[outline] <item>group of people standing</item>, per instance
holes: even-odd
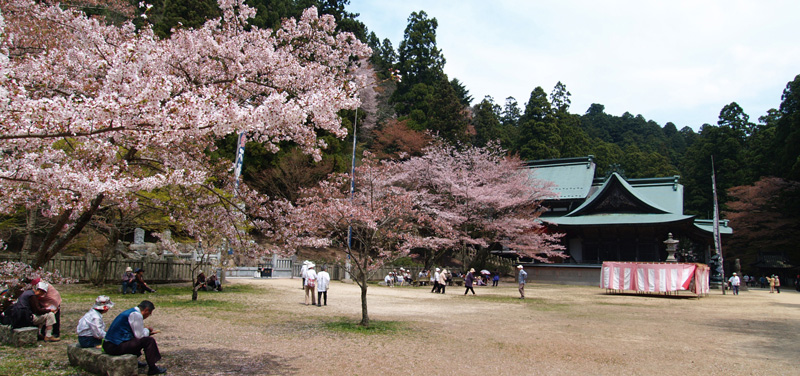
[[[303,284],[303,288],[305,292],[305,304],[309,305],[309,298],[312,305],[322,306],[324,301],[324,305],[327,305],[327,293],[330,286],[330,276],[327,271],[327,267],[323,265],[319,273],[316,272],[316,264],[307,260],[303,262],[301,273]]]

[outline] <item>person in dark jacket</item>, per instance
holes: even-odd
[[[157,291],[153,289],[148,286],[145,282],[143,277],[144,271],[143,269],[139,268],[137,268],[135,272],[135,280],[137,285],[136,290],[137,291],[142,293],[149,292],[155,292]]]
[[[155,308],[152,302],[144,300],[136,307],[131,308],[119,314],[110,325],[102,345],[103,350],[108,354],[113,355],[131,354],[140,356],[143,349],[144,351],[148,368],[148,375],[162,374],[166,372],[166,368],[155,365],[161,358],[157,344],[152,335],[160,332],[150,327],[145,327],[143,321],[150,316]]]
[[[39,299],[47,293],[48,284],[44,282],[39,282],[32,290],[28,290],[23,293],[10,309],[10,320],[12,328],[18,328],[34,326],[41,328],[45,328],[44,340],[48,342],[56,342],[61,339],[52,336],[53,325],[56,323],[55,314],[55,307],[43,307]]]
[[[475,280],[474,274],[475,270],[471,268],[470,270],[464,278],[464,284],[466,288],[464,295],[468,295],[467,294],[470,290],[474,296],[475,294],[475,290],[474,292],[473,284]]]

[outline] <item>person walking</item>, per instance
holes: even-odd
[[[306,277],[308,269],[308,265],[310,264],[310,261],[306,260],[302,263],[301,273],[300,271],[302,282],[301,289],[305,289],[306,283]]]
[[[155,365],[161,358],[157,344],[152,335],[160,332],[150,327],[145,327],[143,321],[150,316],[155,308],[154,304],[148,300],[144,300],[137,306],[129,309],[119,314],[110,325],[102,345],[104,352],[110,355],[117,355],[130,354],[138,356],[144,351],[149,375],[161,374],[166,373],[166,368]]]
[[[493,276],[493,282],[492,286],[495,287],[497,287],[499,282],[500,277],[499,270],[496,270]]]
[[[430,279],[432,286],[431,294],[432,293],[437,293],[439,292],[439,288],[438,279],[439,281],[440,268],[435,268],[435,272],[431,275]]]
[[[766,278],[769,284],[770,289],[770,293],[774,293],[775,291],[775,280],[774,276],[768,276]]]
[[[327,305],[327,292],[329,288],[330,282],[330,276],[328,272],[326,266],[322,266],[320,273],[317,274],[317,306],[321,306],[324,298],[324,305]]]
[[[778,293],[780,293],[780,287],[781,285],[779,277],[777,275],[773,275],[774,285],[775,291]]]
[[[740,279],[735,271],[730,278],[728,282],[729,282],[733,291],[733,295],[739,295]]]
[[[95,303],[91,309],[80,319],[76,329],[78,336],[78,341],[79,347],[87,348],[100,347],[106,334],[104,321],[102,315],[108,312],[114,305],[108,296],[102,295],[97,297]]]
[[[522,265],[518,265],[517,267],[519,272],[518,275],[518,280],[520,296],[520,300],[525,298],[525,294],[524,289],[526,282],[527,274],[524,269]]]
[[[464,282],[466,289],[464,295],[468,295],[467,294],[470,290],[474,296],[475,292],[473,287],[473,283],[475,279],[474,274],[472,274],[476,271],[472,267],[470,270],[464,278]]]
[[[305,304],[308,305],[310,300],[312,305],[316,304],[315,290],[317,275],[315,270],[315,266],[312,262],[308,264],[308,269],[305,276],[305,283],[304,287],[305,291]]]
[[[438,275],[437,281],[439,286],[439,291],[441,294],[445,294],[446,287],[447,283],[446,281],[447,275],[447,271],[446,269],[442,269],[442,270]]]

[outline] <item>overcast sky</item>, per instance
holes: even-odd
[[[537,85],[549,93],[558,81],[564,83],[572,95],[571,113],[584,114],[592,103],[604,104],[606,113],[619,116],[627,111],[663,125],[671,121],[679,128],[689,126],[696,130],[704,123],[716,124],[720,110],[728,103],[737,102],[755,123],[768,109],[779,107],[781,94],[787,83],[800,73],[800,1],[647,1],[587,0],[579,1],[449,0],[351,0],[347,11],[360,14],[359,19],[382,40],[388,37],[396,49],[400,44],[410,13],[422,10],[438,21],[437,44],[446,59],[445,71],[450,79],[457,78],[466,86],[476,103],[489,94],[501,107],[509,95],[515,97],[522,108]]]

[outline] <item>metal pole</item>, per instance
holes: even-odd
[[[354,188],[356,152],[357,136],[357,124],[358,108],[356,108],[355,112],[353,128],[353,143],[352,148],[351,171],[351,176],[350,199],[352,204],[354,196]],[[345,280],[350,280],[351,260],[349,251],[351,250],[352,242],[352,224],[348,228],[348,252],[346,260],[345,271]]]

